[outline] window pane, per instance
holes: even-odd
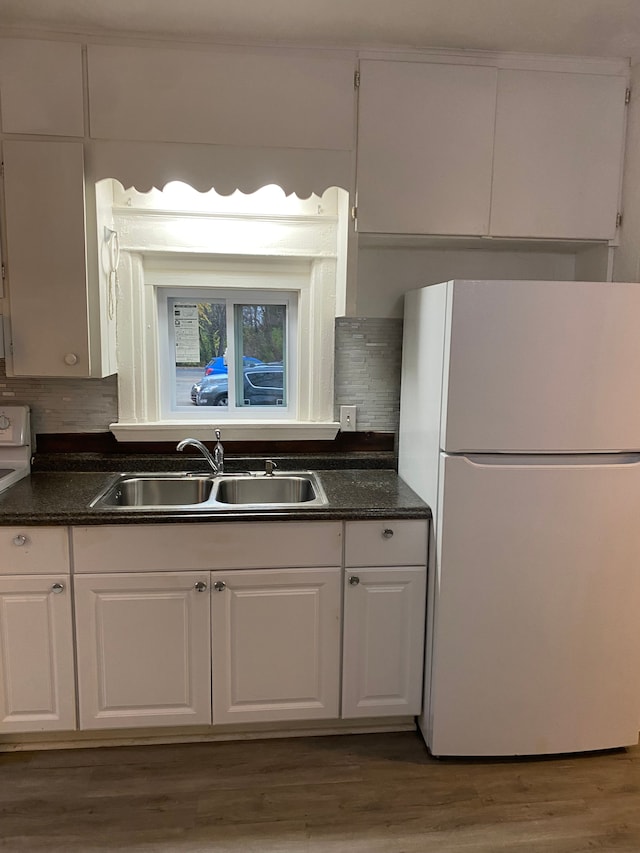
[[[175,350],[176,406],[201,405],[227,405],[228,397],[227,367],[225,354],[227,348],[226,307],[224,302],[204,301],[171,300],[171,312],[174,329]]]
[[[282,304],[243,304],[235,306],[236,394],[237,406],[286,406],[286,336],[287,306]]]

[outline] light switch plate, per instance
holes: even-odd
[[[340,427],[341,431],[345,432],[356,431],[356,411],[357,407],[354,405],[340,405]]]

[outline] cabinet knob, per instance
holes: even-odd
[[[78,363],[78,356],[74,353],[67,353],[64,357],[64,361],[67,366],[72,366]]]
[[[54,583],[51,588],[51,591],[55,594],[59,594],[63,592],[64,590],[64,584],[60,583]]]
[[[224,591],[226,587],[226,583],[223,581],[216,581],[214,584],[214,589],[219,592]]]
[[[197,592],[202,592],[206,591],[207,587],[207,583],[200,581],[195,583],[194,587]]]
[[[382,537],[386,539],[389,539],[393,537],[394,533],[393,529],[387,528],[385,528],[382,532]]]
[[[16,546],[24,546],[27,542],[28,541],[26,536],[22,534],[17,534],[13,539],[13,544]]]
[[[349,576],[348,581],[351,586],[355,586],[359,584],[361,579],[357,576]]]

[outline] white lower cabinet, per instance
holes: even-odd
[[[80,729],[94,729],[206,724],[211,722],[211,700],[209,572],[120,573],[76,576],[75,583]]]
[[[72,730],[76,725],[71,593],[68,574],[53,575],[0,576],[0,733]]]
[[[339,567],[249,571],[86,574],[76,577],[76,619],[80,729],[93,729],[339,718],[341,580]]]
[[[73,529],[77,655],[80,729],[199,725],[235,725],[367,717],[404,717],[421,712],[427,529],[425,520],[347,522],[345,571],[341,557],[343,524],[334,522],[260,525],[274,547],[265,549],[252,524],[208,525],[201,530],[208,547],[191,546],[193,529],[185,525]],[[185,569],[170,569],[184,561]]]
[[[342,717],[350,718],[418,715],[421,709],[424,650],[424,634],[426,599],[426,569],[428,534],[427,521],[414,519],[400,520],[382,519],[346,522],[345,527],[344,629],[342,687]]]
[[[218,723],[335,718],[339,716],[341,573],[340,567],[218,572],[212,575],[211,611],[213,662],[213,722]]]
[[[346,569],[344,596],[344,639],[342,685],[342,717],[347,718],[416,715],[421,711],[426,583],[426,567],[385,567]]]

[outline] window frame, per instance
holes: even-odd
[[[190,283],[192,275],[185,272],[184,283],[177,285],[158,284],[165,276],[161,271],[152,276],[154,284],[158,309],[158,347],[160,414],[162,420],[184,420],[203,419],[210,421],[213,415],[220,424],[237,419],[250,421],[271,418],[275,420],[298,420],[298,352],[300,344],[297,319],[297,307],[300,289],[295,288],[295,280],[300,274],[288,275],[290,290],[277,289],[274,285],[282,282],[281,275],[265,274],[261,289],[215,287],[217,274],[213,272],[211,285],[194,287]],[[206,406],[198,407],[173,405],[175,398],[175,352],[170,306],[173,300],[224,302],[228,311],[226,317],[230,394],[236,381],[235,336],[235,306],[245,304],[272,304],[285,305],[287,310],[285,350],[286,405],[252,407],[238,406],[216,409]],[[301,290],[305,282],[299,281]]]
[[[158,358],[160,331],[156,288],[175,285],[176,276],[184,277],[186,268],[197,274],[210,274],[212,261],[198,258],[172,258],[155,254],[151,257],[123,250],[121,254],[122,279],[127,279],[127,285],[121,288],[118,304],[118,380],[119,420],[109,426],[118,441],[178,441],[187,435],[204,440],[211,440],[212,426],[223,428],[226,440],[328,440],[334,438],[340,428],[333,416],[334,304],[325,282],[333,276],[333,267],[323,259],[251,259],[250,266],[255,274],[268,270],[281,278],[278,290],[282,291],[282,274],[304,272],[297,287],[286,287],[297,293],[297,330],[298,350],[295,368],[297,412],[289,412],[288,417],[271,409],[260,416],[226,417],[221,427],[213,407],[202,407],[202,414],[196,414],[198,407],[184,417],[168,416],[162,412],[161,371]],[[216,264],[228,274],[238,266],[226,259]]]

